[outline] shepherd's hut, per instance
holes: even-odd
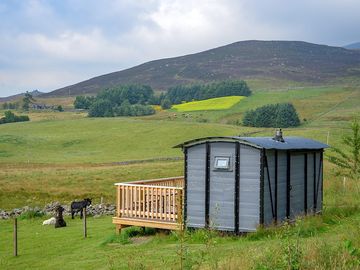
[[[159,179],[116,184],[118,188],[117,215],[113,220],[119,231],[123,226],[134,225],[173,229],[177,229],[184,225],[188,228],[207,228],[238,233],[255,231],[258,226],[271,224],[311,213],[318,213],[322,211],[323,186],[323,152],[327,145],[310,139],[295,137],[283,137],[280,129],[274,137],[209,137],[191,140],[176,146],[182,148],[185,155],[184,166],[184,177]]]

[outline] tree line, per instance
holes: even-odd
[[[126,116],[133,116],[150,115],[155,113],[154,108],[150,105],[153,103],[154,95],[154,91],[150,86],[142,85],[125,85],[104,90],[95,96],[77,96],[74,102],[74,107],[77,109],[89,109],[89,117],[103,117]]]
[[[13,112],[9,111],[5,111],[5,116],[1,118],[0,119],[0,124],[4,124],[8,123],[19,122],[29,121],[30,120],[28,116],[24,115],[20,115],[20,116],[14,114]]]
[[[172,104],[179,104],[179,103],[225,96],[250,96],[251,92],[245,81],[239,80],[223,81],[205,84],[180,85],[169,88],[167,92],[159,95],[155,95],[153,90],[150,86],[144,85],[126,85],[110,88],[102,91],[95,96],[77,96],[74,102],[75,109],[84,109],[89,110],[89,117],[131,116],[148,115],[156,113],[151,105],[161,105],[162,109],[167,109],[171,108]]]
[[[29,111],[31,107],[35,108],[36,109],[51,109],[56,110],[60,112],[64,111],[63,107],[61,105],[53,106],[42,105],[36,104],[36,100],[32,95],[31,93],[27,91],[21,101],[13,102],[5,102],[1,104],[1,108],[4,110],[17,110],[21,108],[21,109],[25,111]]]
[[[214,83],[204,84],[180,85],[169,88],[164,98],[169,100],[173,104],[179,104],[183,102],[189,102],[195,100],[202,100],[219,97],[228,96],[251,96],[251,91],[245,81],[241,80],[226,80],[228,81],[212,82]]]
[[[277,104],[271,104],[260,107],[253,110],[250,110],[245,113],[243,120],[243,126],[262,127],[294,127],[300,125],[300,120],[297,112],[294,106],[290,103],[281,103]]]
[[[20,103],[18,102],[12,102],[14,103],[8,102],[4,102],[1,106],[3,110],[11,110],[11,109],[15,110],[19,108],[20,107]]]

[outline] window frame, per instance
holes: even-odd
[[[214,156],[214,160],[213,167],[214,171],[232,171],[232,163],[231,156]],[[219,167],[218,162],[222,160],[226,160],[227,162],[227,166],[220,166]]]

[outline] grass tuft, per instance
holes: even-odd
[[[133,226],[122,230],[120,235],[116,235],[118,234],[113,234],[106,238],[101,244],[103,246],[109,244],[115,244],[113,243],[124,245],[132,243],[130,239],[133,237],[140,236],[146,236],[155,235],[156,233],[156,229],[150,228],[145,228],[137,227]]]
[[[26,220],[33,219],[37,218],[42,217],[45,215],[43,212],[35,210],[29,210],[27,211],[22,213],[19,217],[20,220]]]

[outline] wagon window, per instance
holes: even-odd
[[[215,160],[214,169],[219,170],[229,170],[230,168],[230,157],[215,157]]]

